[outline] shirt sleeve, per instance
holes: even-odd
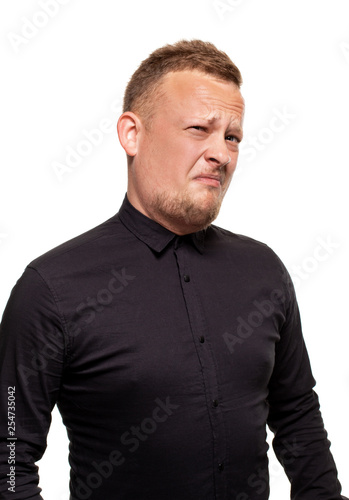
[[[36,270],[28,267],[13,289],[4,313],[0,329],[0,445],[0,497],[4,499],[22,500],[26,499],[37,500],[42,498],[40,494],[38,468],[35,464],[42,456],[46,448],[46,440],[51,420],[51,413],[59,394],[64,361],[65,343],[58,308],[52,292]]]
[[[283,466],[291,484],[291,500],[348,500],[341,495],[341,486],[338,480],[337,471],[330,449],[330,445],[321,415],[318,396],[313,389],[315,384],[302,332],[300,316],[293,285],[287,272],[284,268],[287,284],[286,320],[280,333],[280,340],[276,347],[275,364],[269,387],[269,412],[268,425],[275,435],[273,441],[273,448],[278,459]]]

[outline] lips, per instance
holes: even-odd
[[[209,185],[215,187],[220,187],[222,183],[222,178],[219,176],[211,174],[203,174],[197,177],[194,179],[207,185]]]

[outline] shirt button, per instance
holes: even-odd
[[[199,339],[200,343],[204,343],[205,341],[205,337],[204,336],[200,336]]]
[[[218,465],[218,469],[221,473],[224,469],[224,465],[225,464],[221,463],[219,464]]]
[[[190,276],[188,275],[184,275],[183,279],[184,279],[185,282],[190,282]]]
[[[212,401],[214,402],[212,403],[213,405],[213,407],[217,407],[219,403],[218,402],[216,399]]]

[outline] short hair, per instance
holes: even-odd
[[[182,40],[172,45],[168,44],[152,52],[141,64],[132,76],[125,90],[123,106],[123,112],[130,111],[137,112],[146,120],[150,120],[154,109],[154,104],[159,96],[160,87],[164,76],[169,73],[187,70],[197,70],[222,80],[234,83],[240,88],[242,81],[241,73],[225,52],[219,50],[211,43],[198,40]]]

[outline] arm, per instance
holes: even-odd
[[[58,309],[51,291],[38,273],[33,269],[27,268],[13,290],[4,313],[0,331],[0,417],[0,497],[5,499],[22,500],[26,499],[41,500],[39,484],[38,468],[35,464],[42,456],[46,448],[46,439],[51,420],[51,412],[59,395],[64,358],[65,344]],[[14,388],[12,397],[8,398],[8,387]],[[13,395],[16,399],[13,407]]]
[[[274,371],[269,384],[269,396],[268,400],[270,407],[268,425],[275,435],[273,442],[273,447],[277,457],[283,466],[291,484],[291,500],[338,500],[345,499],[341,494],[341,486],[338,480],[336,467],[330,450],[330,446],[321,416],[317,394],[313,390],[315,383],[312,374],[309,360],[302,333],[300,317],[292,283],[288,278],[288,295],[289,299],[286,305],[286,320],[280,333],[280,341],[276,347]]]

